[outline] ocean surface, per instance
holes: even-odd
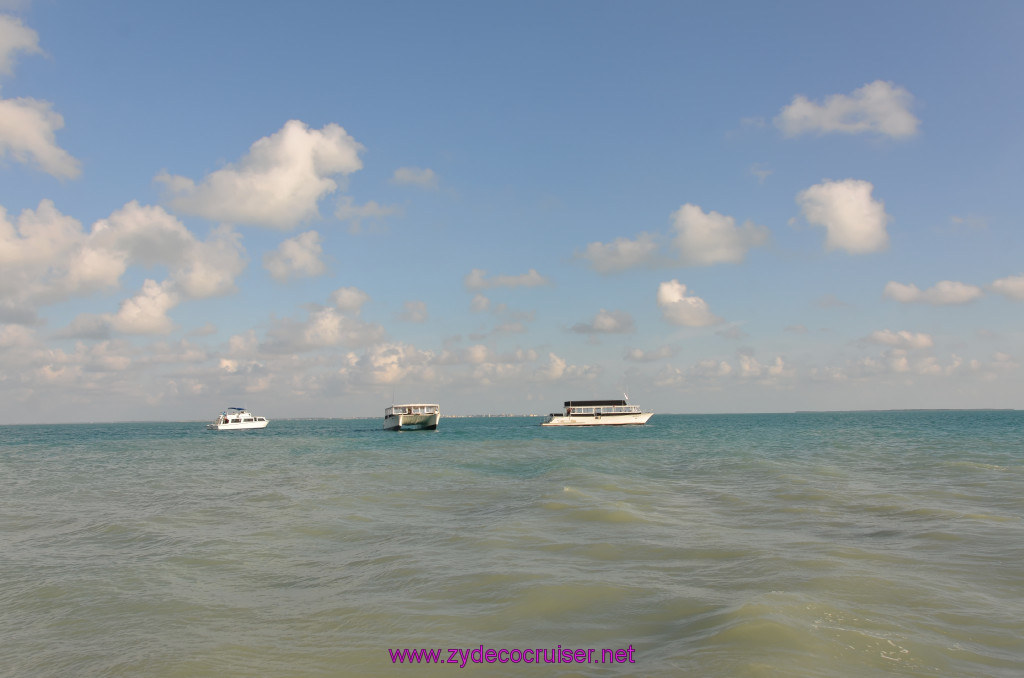
[[[1020,411],[912,411],[747,415],[655,415],[647,426],[597,429],[541,428],[539,418],[448,418],[436,432],[383,432],[379,420],[274,420],[264,431],[210,432],[202,422],[0,426],[0,676],[300,677],[405,675],[798,677],[1024,675],[1024,412]],[[419,663],[398,651],[440,649],[440,664]],[[574,663],[579,650],[594,649],[594,663]]]

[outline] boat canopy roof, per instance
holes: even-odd
[[[564,401],[564,407],[577,406],[585,407],[588,406],[624,406],[628,404],[626,400],[579,400],[575,401]]]

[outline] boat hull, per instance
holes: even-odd
[[[385,418],[383,428],[386,430],[436,430],[440,419],[440,413],[433,413],[431,414],[406,414],[390,415]]]
[[[215,423],[207,424],[206,428],[209,430],[236,430],[259,429],[267,427],[269,421],[265,420],[263,421],[259,421],[236,423]]]
[[[641,412],[637,413],[621,413],[594,415],[553,415],[540,425],[544,426],[608,426],[641,425],[645,424],[653,414],[653,412]]]

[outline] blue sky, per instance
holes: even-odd
[[[1024,262],[1020,220],[1023,7],[1012,2],[788,3],[577,2],[159,3],[0,1],[0,422],[208,419],[227,405],[244,405],[271,418],[378,416],[392,400],[441,402],[446,413],[547,413],[566,399],[629,396],[655,412],[761,412],[821,409],[1024,407]]]

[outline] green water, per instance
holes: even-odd
[[[723,676],[1020,676],[1024,664],[1024,412],[955,411],[696,416],[655,415],[647,426],[600,429],[543,429],[536,418],[444,419],[438,432],[382,432],[378,420],[274,421],[263,431],[207,432],[201,423],[0,426],[0,676],[388,676],[404,674]],[[634,648],[633,663],[595,664],[485,662],[395,667],[388,649],[439,648],[478,648]]]

